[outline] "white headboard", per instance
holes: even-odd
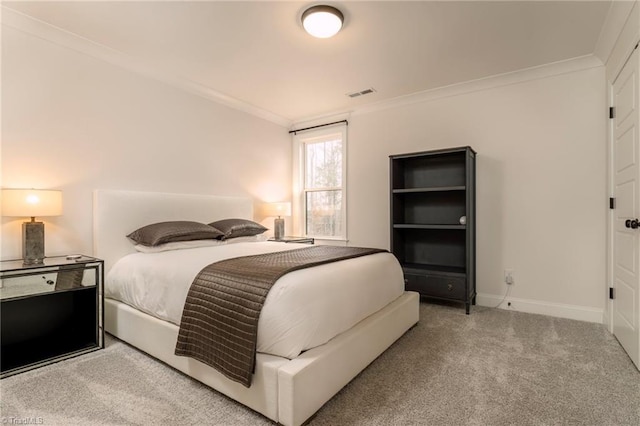
[[[241,218],[253,220],[253,201],[249,198],[163,193],[105,190],[95,190],[93,202],[93,233],[94,255],[105,261],[105,272],[109,271],[114,262],[126,254],[135,252],[133,245],[126,236],[139,227],[157,222],[176,220],[189,220],[205,223],[228,218]]]

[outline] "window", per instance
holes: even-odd
[[[346,211],[345,180],[346,160],[345,156],[346,148],[346,125],[341,128],[333,128],[312,132],[307,132],[296,136],[295,139],[299,154],[299,191],[298,202],[301,220],[298,224],[303,235],[321,239],[346,239]]]

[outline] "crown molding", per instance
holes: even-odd
[[[180,76],[174,75],[157,69],[120,51],[111,48],[22,13],[3,5],[1,9],[0,17],[2,25],[45,40],[55,44],[92,57],[122,68],[134,73],[153,79],[223,105],[249,114],[287,128],[292,124],[291,120],[219,92],[209,87]]]
[[[600,59],[593,55],[586,55],[580,57],[496,75],[415,93],[380,102],[359,107],[352,111],[351,116],[361,115],[393,108],[397,108],[419,103],[428,102],[440,99],[524,82],[536,80],[602,66],[604,65]]]
[[[604,63],[607,64],[626,23],[630,16],[633,8],[636,7],[637,1],[612,1],[593,53]]]

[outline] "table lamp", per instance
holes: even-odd
[[[284,237],[285,228],[285,224],[284,219],[280,216],[291,216],[291,203],[287,202],[280,202],[276,203],[270,203],[266,204],[264,212],[265,216],[278,216],[274,221],[274,237],[277,241]]]
[[[25,217],[31,217],[31,221],[22,223],[22,252],[24,265],[33,265],[42,264],[45,257],[44,252],[44,223],[35,221],[35,216],[58,216],[62,214],[62,192],[58,190],[12,189],[2,189],[2,216]]]

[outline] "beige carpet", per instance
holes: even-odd
[[[314,425],[640,425],[640,374],[616,341],[601,325],[542,316],[475,307],[468,317],[461,308],[422,303],[420,322],[322,408],[308,424]],[[270,421],[115,339],[109,339],[107,349],[0,380],[2,422],[32,418],[46,425],[149,425],[168,424],[213,425],[270,425]]]

